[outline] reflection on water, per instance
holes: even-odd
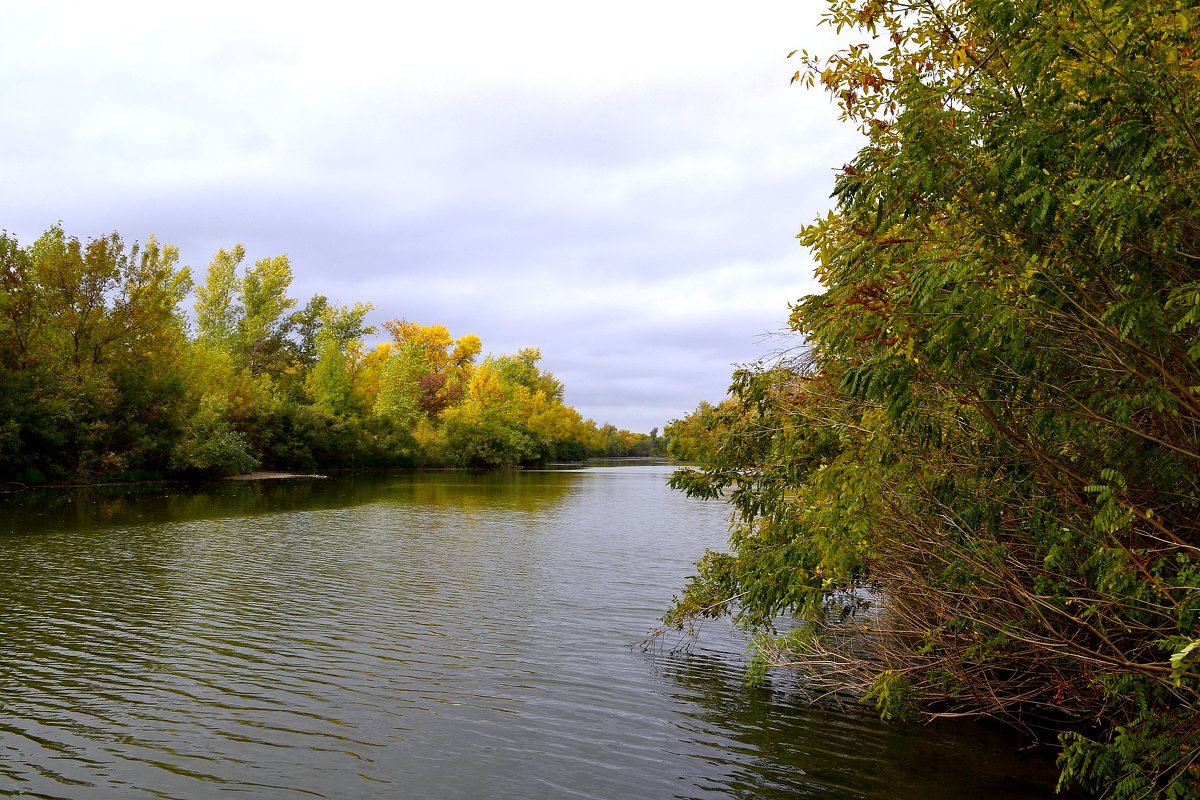
[[[436,471],[361,475],[350,479],[330,480],[313,479],[215,482],[191,487],[165,484],[121,485],[38,490],[0,494],[0,534],[49,530],[89,530],[110,525],[141,524],[350,507],[371,502],[417,503],[434,506],[519,508],[534,511],[560,501],[570,487],[570,471],[500,471],[485,473]]]
[[[960,800],[964,798],[1042,798],[1050,796],[1056,775],[1050,754],[1043,751],[1025,759],[1018,751],[1020,743],[1011,730],[974,723],[944,723],[931,727],[908,728],[883,725],[867,708],[852,706],[833,709],[786,702],[786,695],[744,688],[729,659],[719,654],[695,654],[669,661],[662,672],[678,685],[673,697],[685,707],[694,736],[720,742],[724,757],[718,760],[725,796],[752,798],[925,798],[929,800]]]
[[[0,505],[0,794],[62,798],[206,798],[225,791],[261,798],[511,797],[516,798],[1034,798],[1048,795],[1049,764],[1014,754],[1011,740],[978,731],[890,730],[866,714],[818,712],[790,702],[786,693],[750,693],[740,683],[742,641],[711,625],[695,653],[646,655],[633,646],[655,622],[701,550],[724,541],[725,511],[669,492],[664,467],[617,467],[574,471],[404,474],[292,483],[224,484],[195,493],[155,490],[6,497]]]

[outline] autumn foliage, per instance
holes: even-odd
[[[445,327],[398,320],[383,323],[391,340],[368,346],[377,329],[366,322],[371,305],[336,306],[319,294],[302,306],[288,294],[293,274],[288,256],[267,257],[248,265],[242,245],[217,251],[199,285],[174,249],[154,240],[128,246],[117,233],[83,242],[56,225],[27,247],[8,234],[0,235],[0,481],[24,485],[56,481],[221,476],[263,467],[290,470],[422,466],[496,467],[602,455],[646,454],[652,437],[595,424],[564,403],[562,384],[541,367],[538,349],[480,359],[483,343],[471,333],[454,339]],[[182,309],[194,288],[194,320]]]

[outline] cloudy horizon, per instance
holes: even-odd
[[[373,323],[400,317],[482,337],[485,352],[508,353],[539,346],[543,364],[566,384],[566,401],[595,421],[646,432],[724,395],[733,368],[796,342],[771,336],[785,330],[789,303],[818,289],[810,257],[794,238],[801,227],[829,209],[833,175],[860,144],[824,94],[789,85],[792,49],[831,50],[829,29],[815,27],[821,4],[765,2],[738,9],[710,2],[612,3],[602,15],[553,3],[524,1],[504,6],[471,2],[384,10],[351,1],[324,15],[284,13],[285,5],[214,3],[191,9],[145,4],[3,3],[6,47],[0,53],[0,93],[9,117],[0,129],[0,163],[9,183],[0,224],[26,245],[57,221],[81,240],[117,231],[129,242],[152,236],[177,246],[199,282],[215,250],[244,242],[248,261],[287,253],[295,276],[291,294],[302,304],[317,292],[339,303],[371,302]]]

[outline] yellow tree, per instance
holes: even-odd
[[[380,387],[375,406],[376,413],[396,417],[411,425],[423,418],[437,419],[446,409],[461,399],[470,378],[475,359],[483,347],[479,337],[469,333],[455,340],[444,325],[425,326],[405,320],[394,320],[383,323],[393,338],[393,347],[388,363],[380,372]]]

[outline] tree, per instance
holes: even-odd
[[[472,374],[461,402],[445,410],[443,427],[446,446],[460,464],[476,467],[492,467],[509,466],[539,460],[540,454],[537,441],[527,428],[528,419],[526,413],[530,392],[526,386],[506,382],[493,360],[488,359]]]
[[[221,249],[212,258],[204,284],[196,288],[195,310],[200,342],[233,354],[239,364],[253,376],[280,372],[294,360],[294,347],[289,339],[296,316],[287,314],[298,302],[287,294],[293,278],[289,259],[285,254],[258,260],[239,277],[238,270],[245,258],[245,248],[240,243],[229,250]],[[313,306],[319,316],[322,303],[314,297]]]
[[[47,337],[43,332],[53,321],[46,307],[46,296],[39,285],[29,249],[21,247],[16,239],[5,233],[0,238],[0,421],[0,461],[3,479],[35,482],[43,480],[57,468],[54,457],[63,447],[63,428],[67,411],[54,388],[55,381],[48,367]]]
[[[195,313],[199,337],[201,341],[228,351],[233,352],[244,312],[240,302],[240,281],[236,271],[245,257],[244,245],[237,244],[230,250],[220,249],[214,256],[208,268],[205,282],[196,287]]]
[[[497,371],[503,381],[515,385],[523,385],[531,392],[543,392],[548,399],[562,401],[564,386],[550,372],[541,370],[538,365],[542,357],[539,347],[524,348],[514,355],[502,355],[492,359],[493,366]]]
[[[159,245],[152,236],[144,245],[126,246],[117,233],[82,242],[55,225],[25,249],[9,236],[0,237],[0,258],[4,259],[0,296],[0,404],[5,405],[0,447],[9,476],[37,481],[67,475],[121,474],[134,462],[153,470],[165,468],[168,450],[162,443],[177,429],[182,413],[181,357],[187,342],[177,304],[192,286],[188,269],[179,267],[176,248]]]
[[[259,260],[247,271],[241,282],[244,315],[241,321],[240,342],[246,365],[252,375],[278,371],[288,363],[290,350],[288,343],[291,319],[287,314],[298,302],[286,294],[293,278],[290,263],[286,254]]]
[[[712,461],[717,455],[716,450],[720,447],[721,433],[725,432],[735,421],[741,407],[732,400],[727,400],[716,406],[703,400],[692,413],[680,420],[673,420],[665,426],[664,435],[667,441],[666,452],[672,458],[683,461]]]
[[[390,347],[384,362],[379,371],[379,388],[373,410],[377,416],[389,419],[408,428],[413,428],[425,417],[421,402],[422,397],[421,380],[431,371],[424,353],[417,344],[406,343],[397,347]]]
[[[193,286],[189,268],[179,266],[179,252],[173,245],[160,245],[152,235],[143,246],[133,245],[121,272],[119,284],[111,300],[113,326],[119,331],[118,348],[107,368],[120,400],[110,419],[112,434],[107,444],[109,458],[108,473],[136,466],[134,473],[159,473],[168,468],[172,440],[178,435],[188,405],[183,366],[189,346],[180,304]]]
[[[170,467],[175,472],[192,478],[213,478],[246,473],[258,466],[258,459],[252,455],[245,436],[232,430],[218,399],[210,395],[203,398],[198,409],[186,423],[172,449]]]
[[[296,351],[299,362],[307,369],[311,369],[318,359],[318,336],[323,327],[325,313],[330,307],[328,298],[323,295],[317,294],[310,299],[302,310],[293,313],[291,319],[291,327],[296,337]]]
[[[362,338],[375,332],[375,327],[365,325],[365,316],[374,307],[369,304],[356,303],[353,308],[342,306],[335,308],[326,305],[321,314],[321,323],[316,338],[316,360],[308,379],[314,405],[326,413],[345,415],[357,412],[355,407],[354,380],[362,353]]]
[[[865,137],[865,145],[835,180],[836,211],[802,231],[826,290],[795,305],[791,325],[808,342],[804,355],[734,375],[737,418],[709,448],[705,471],[678,473],[674,485],[703,497],[727,492],[738,517],[730,554],[708,554],[667,620],[682,627],[695,617],[732,612],[749,627],[767,635],[777,614],[796,614],[810,621],[786,636],[759,639],[763,659],[813,667],[817,685],[831,673],[876,701],[885,716],[949,713],[1051,719],[1065,727],[1061,778],[1116,798],[1200,795],[1200,729],[1195,708],[1200,686],[1200,293],[1200,174],[1200,10],[1172,2],[1119,0],[895,2],[835,0],[827,22],[863,33],[859,42],[823,63],[805,54],[796,81],[824,84]]]
[[[178,266],[178,251],[153,239],[127,247],[117,233],[84,242],[55,225],[28,247],[0,232],[0,480],[35,483],[53,480],[137,479],[171,474],[191,478],[210,478],[245,471],[257,465],[285,469],[462,464],[491,467],[583,456],[642,440],[614,427],[607,443],[592,424],[562,402],[563,384],[538,366],[540,351],[533,347],[475,365],[483,344],[475,334],[453,339],[445,327],[395,320],[386,324],[393,340],[366,352],[363,338],[376,332],[366,321],[371,304],[337,305],[317,294],[298,312],[288,292],[293,276],[287,256],[261,259],[246,269],[243,245],[215,253],[202,284],[196,287],[196,338],[189,342],[180,304],[192,287],[189,268]]]
[[[392,361],[383,371],[376,413],[399,415],[414,424],[423,417],[437,419],[445,409],[461,400],[471,376],[474,360],[482,348],[481,340],[475,334],[467,334],[454,341],[445,325],[425,326],[401,319],[385,322],[384,326],[393,337]]]
[[[305,401],[304,347],[292,339],[293,327],[309,312],[319,315],[329,305],[324,298],[314,298],[302,313],[289,313],[298,302],[287,295],[292,281],[291,263],[286,255],[260,259],[238,276],[246,252],[240,243],[229,250],[220,249],[211,261],[204,285],[197,287],[195,308],[198,331],[196,345],[202,361],[227,367],[223,378],[203,389],[204,402],[224,410],[232,431],[245,436],[251,451],[261,454],[265,462],[273,463],[271,453],[287,449],[285,423],[295,405]]]

